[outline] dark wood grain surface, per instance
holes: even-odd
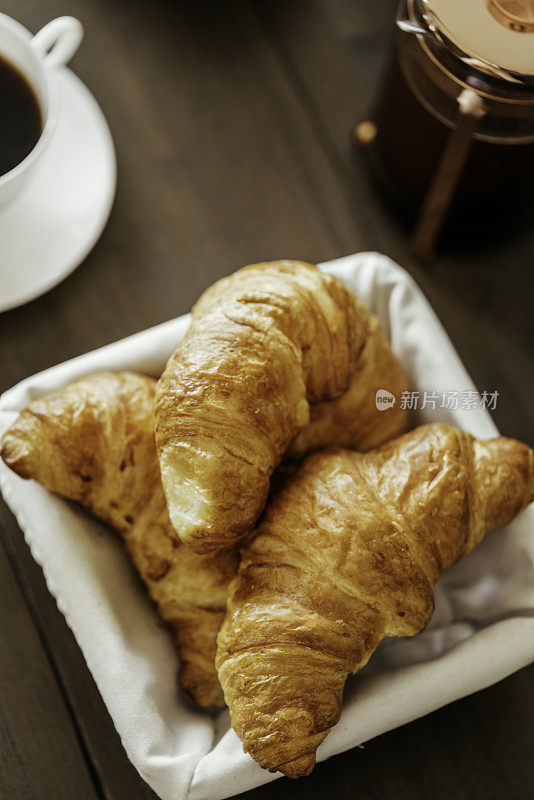
[[[392,0],[313,0],[202,3],[162,0],[5,0],[1,9],[34,31],[54,16],[70,13],[82,19],[87,37],[72,66],[97,97],[109,121],[117,149],[119,176],[116,203],[104,234],[82,266],[55,290],[25,307],[0,315],[0,391],[44,368],[185,312],[208,284],[244,263],[283,256],[319,261],[364,249],[377,249],[393,257],[413,274],[434,306],[478,387],[501,392],[494,417],[502,432],[534,444],[534,314],[534,226],[505,243],[443,250],[434,263],[424,268],[411,261],[405,232],[382,204],[361,159],[355,156],[349,141],[353,123],[364,118],[385,61],[395,4]],[[6,506],[0,508],[0,577],[3,589],[0,622],[0,797],[12,800],[66,799],[147,800],[154,797],[129,763],[82,656]],[[250,800],[277,800],[331,797],[364,800],[530,800],[534,795],[534,695],[532,666],[480,693],[319,765],[311,777],[295,782],[282,779],[245,795]]]

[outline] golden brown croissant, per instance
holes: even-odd
[[[226,551],[218,555],[198,555],[182,545],[170,523],[161,484],[153,428],[154,379],[130,372],[95,374],[32,403],[24,410],[3,437],[1,455],[7,465],[22,477],[35,479],[51,491],[80,503],[119,532],[134,563],[161,615],[171,628],[181,660],[180,683],[199,706],[221,705],[223,700],[214,666],[217,633],[224,616],[227,588],[237,566],[236,551]]]
[[[336,450],[310,455],[265,511],[255,539],[244,548],[238,574],[230,586],[227,614],[218,638],[217,668],[234,728],[243,741],[244,749],[264,768],[294,777],[308,774],[315,764],[315,751],[339,718],[343,688],[348,675],[364,666],[382,638],[390,636],[413,636],[427,625],[433,610],[433,586],[442,572],[471,551],[489,530],[505,525],[534,499],[534,452],[522,443],[502,437],[484,443],[446,424],[423,426],[367,454]]]
[[[385,411],[376,411],[375,390],[382,387],[399,396],[407,382],[374,317],[337,279],[301,262],[280,261],[248,266],[208,288],[193,309],[193,321],[186,336],[169,361],[156,391],[156,436],[163,484],[172,522],[183,541],[199,552],[222,549],[249,532],[265,505],[271,475],[293,441],[289,454],[296,457],[318,446],[335,443],[366,449],[406,429],[406,413],[397,405]]]

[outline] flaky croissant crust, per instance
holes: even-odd
[[[194,307],[190,329],[168,363],[157,387],[155,414],[157,440],[162,478],[172,523],[183,541],[199,552],[220,549],[246,534],[254,525],[266,502],[271,474],[289,448],[290,456],[299,456],[316,447],[337,443],[367,449],[406,429],[406,413],[398,406],[382,413],[375,408],[375,389],[384,388],[398,394],[407,386],[403,371],[388,346],[376,320],[337,279],[304,262],[279,261],[248,266],[211,286]]]
[[[427,625],[433,610],[433,585],[445,569],[470,552],[488,531],[506,524],[534,499],[534,452],[524,444],[502,437],[484,443],[446,424],[424,426],[365,455],[341,450],[310,455],[267,509],[255,537],[243,550],[238,575],[230,587],[227,614],[218,638],[217,668],[234,727],[246,749],[264,768],[294,777],[309,773],[314,766],[316,749],[339,718],[343,687],[347,676],[363,667],[383,637],[415,635]]]
[[[182,664],[180,678],[182,686],[195,702],[201,706],[220,705],[223,701],[214,665],[217,633],[225,612],[227,586],[237,567],[237,553],[231,550],[218,555],[198,555],[182,545],[170,523],[160,479],[153,428],[154,379],[131,372],[107,372],[90,376],[30,404],[5,434],[1,444],[1,455],[7,465],[22,477],[35,479],[50,490],[79,503],[119,532],[134,563],[161,615],[172,630]]]

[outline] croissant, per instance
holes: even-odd
[[[380,412],[375,405],[376,389],[383,388],[398,396],[406,387],[405,375],[382,334],[377,320],[337,279],[308,264],[291,260],[248,266],[211,286],[194,306],[190,330],[169,361],[157,387],[155,411],[156,437],[163,484],[172,523],[182,540],[198,552],[214,551],[230,545],[252,529],[266,503],[271,475],[285,453],[298,458],[311,449],[334,443],[366,450],[405,430],[407,413],[398,405]]]
[[[171,628],[181,661],[180,683],[187,693],[199,706],[223,705],[223,700],[214,665],[217,634],[225,612],[227,587],[237,568],[237,553],[229,550],[217,555],[198,555],[182,545],[170,523],[160,479],[153,428],[154,379],[130,372],[97,374],[83,379],[58,392],[31,403],[21,414],[2,439],[1,455],[6,464],[23,478],[33,478],[55,493],[80,503],[121,534],[127,550],[161,615]]]
[[[447,568],[469,553],[488,531],[505,525],[534,499],[534,452],[522,443],[502,437],[483,442],[446,424],[433,424],[419,428],[366,454],[337,450],[310,455],[268,507],[254,539],[244,547],[238,574],[230,586],[227,614],[218,638],[217,668],[234,727],[248,753],[263,767],[295,778],[309,773],[314,766],[316,749],[339,719],[343,688],[348,675],[363,667],[384,636],[413,636],[425,628],[433,611],[433,585]]]

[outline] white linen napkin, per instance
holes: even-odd
[[[230,727],[227,710],[212,718],[185,705],[177,690],[178,661],[169,636],[159,623],[119,543],[105,528],[33,482],[23,481],[0,464],[0,488],[13,511],[37,562],[42,566],[48,586],[75,635],[133,764],[162,800],[221,800],[279,777],[266,772],[242,751],[241,743]],[[436,609],[429,628],[414,639],[391,639],[382,643],[366,668],[347,684],[341,720],[318,750],[319,762],[501,679],[534,660],[534,508],[530,508],[504,530],[490,534],[476,551],[446,573],[436,586]],[[378,316],[405,368],[420,405],[412,422],[447,421],[483,438],[497,434],[487,409],[471,407],[475,388],[429,304],[408,274],[388,259],[376,253],[360,253],[321,266],[344,281]],[[189,325],[187,315],[47,370],[20,383],[0,397],[0,434],[30,401],[87,374],[104,369],[131,369],[157,376]],[[444,407],[444,392],[462,393],[458,409]]]

